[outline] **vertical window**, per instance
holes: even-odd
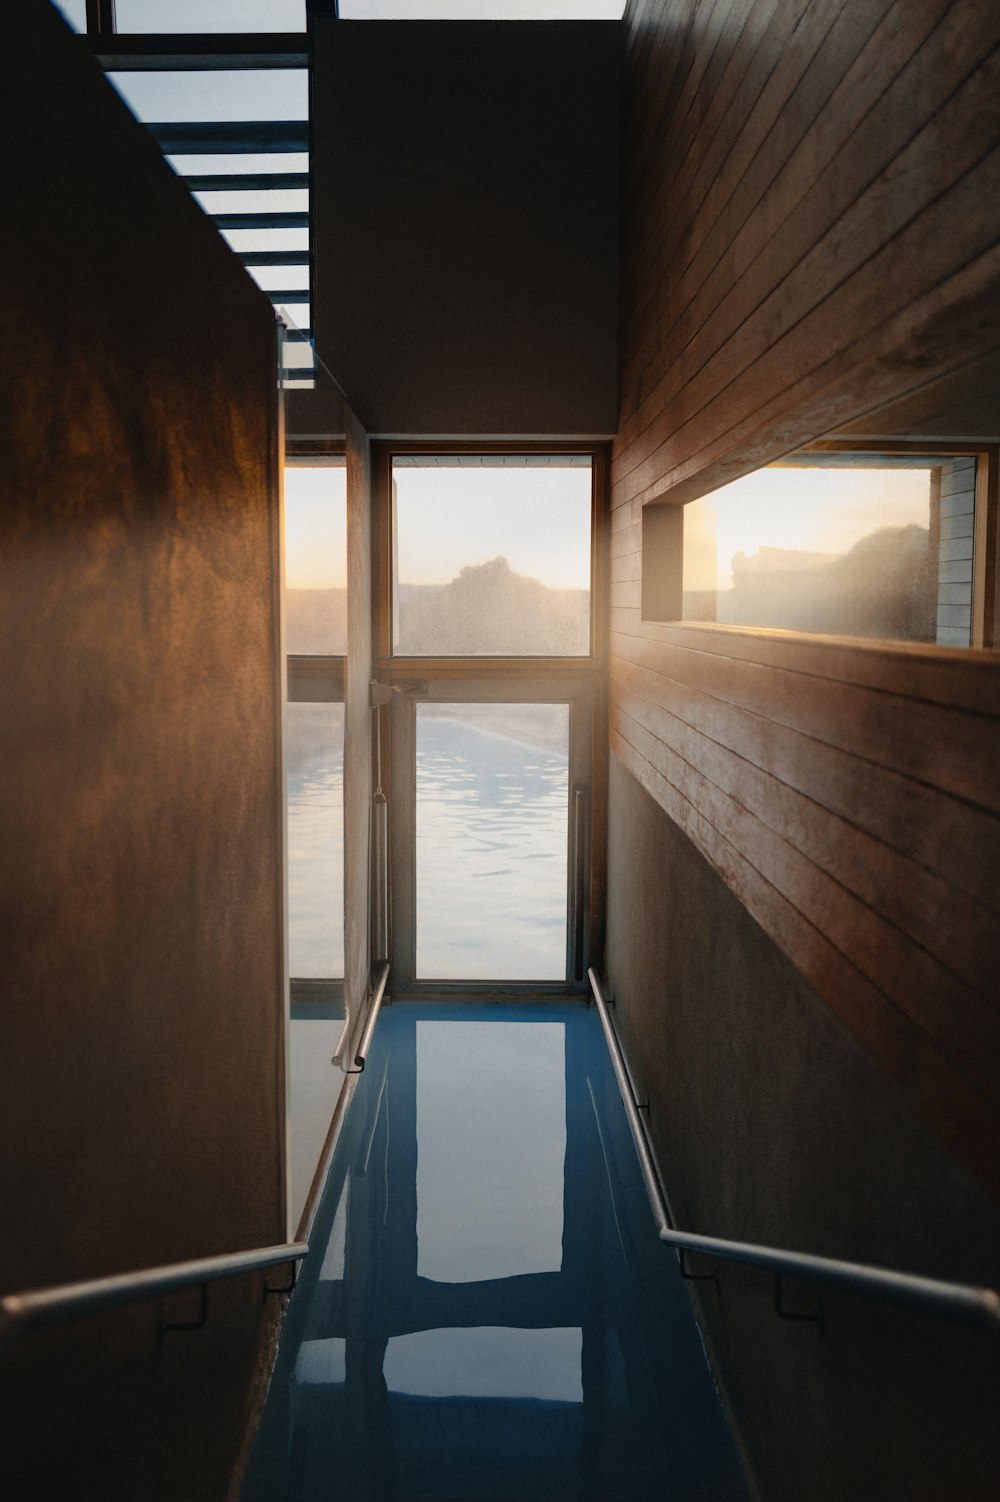
[[[341,979],[344,963],[343,827],[344,660],[346,649],[346,468],[343,458],[326,456],[289,463],[285,473],[285,608],[289,703],[286,718],[286,779],[289,880],[289,970],[293,981]]]

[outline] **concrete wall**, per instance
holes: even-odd
[[[0,242],[5,328],[0,347],[0,430],[3,434],[0,629],[0,903],[1,923],[0,1201],[4,1207],[0,1288],[7,1292],[283,1241],[281,1053],[282,980],[278,754],[276,417],[272,313],[261,295],[51,7],[39,2],[20,7],[13,41],[0,56],[0,134],[5,204]],[[260,1277],[212,1292],[205,1330],[159,1338],[156,1304],[27,1341],[2,1353],[9,1496],[218,1497],[237,1447],[262,1314]],[[170,1301],[174,1318],[190,1318],[196,1296]]]
[[[375,434],[609,434],[616,426],[617,158],[619,25],[608,24],[316,22],[314,173],[315,325],[318,347],[368,429]]]
[[[934,1276],[995,1285],[1000,1256],[1000,1214],[943,1146],[909,1099],[842,1027],[688,839],[618,760],[611,757],[608,976],[617,998],[617,1017],[640,1091],[650,1097],[649,1123],[677,1223],[684,1229],[880,1264]],[[993,1498],[1000,1469],[1000,1447],[993,1412],[1000,1360],[991,1337],[855,1298],[822,1294],[827,1333],[779,1319],[773,1310],[774,1279],[754,1270],[716,1263],[720,1286],[693,1284],[716,1368],[761,1497],[770,1502],[841,1502],[847,1497],[912,1502]],[[790,1308],[807,1313],[816,1309],[817,1293],[807,1285],[788,1283],[784,1295]]]

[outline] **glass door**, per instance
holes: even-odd
[[[590,929],[595,681],[600,666],[594,649],[595,459],[591,453],[435,453],[418,449],[381,455],[380,680],[391,690],[383,721],[382,761],[390,804],[390,988],[394,996],[497,992],[566,994],[584,984]]]

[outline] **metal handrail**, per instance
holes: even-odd
[[[386,959],[377,968],[375,985],[361,1037],[353,1056],[356,1069],[344,1071],[349,1074],[363,1071],[388,980],[390,969],[390,962]],[[348,1046],[348,1039],[354,1020],[348,1017],[332,1058],[332,1064],[341,1065]]]
[[[354,1063],[360,1070],[364,1069],[390,972],[390,965],[388,961],[383,961],[378,970],[375,989],[372,998],[364,1030],[354,1057]]]
[[[102,1312],[189,1287],[199,1287],[237,1275],[303,1259],[309,1252],[308,1242],[295,1242],[247,1251],[210,1257],[107,1277],[7,1295],[0,1300],[0,1339],[55,1325],[81,1316]]]
[[[991,1288],[949,1282],[870,1265],[807,1254],[785,1249],[680,1231],[672,1226],[652,1148],[636,1102],[621,1046],[612,1021],[600,979],[591,967],[588,976],[634,1142],[660,1240],[682,1253],[687,1251],[765,1268],[777,1274],[844,1287],[854,1292],[976,1326],[1000,1336],[1000,1295]]]

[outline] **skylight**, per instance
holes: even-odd
[[[86,12],[86,0],[55,0],[56,7],[73,30],[79,32],[85,31],[87,23]]]
[[[626,0],[340,0],[338,11],[341,20],[621,20],[626,6]]]
[[[306,0],[115,0],[115,29],[122,33],[266,33],[304,31],[306,24]]]

